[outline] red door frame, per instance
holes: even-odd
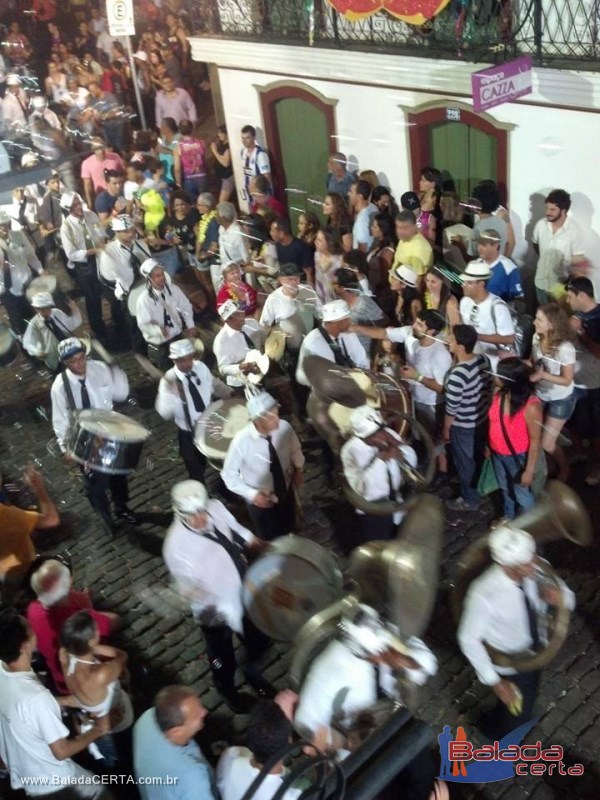
[[[420,112],[408,112],[409,134],[413,183],[417,184],[421,169],[426,166],[439,166],[431,163],[429,128],[431,124],[448,121],[447,110],[459,108],[460,112],[460,122],[468,125],[486,134],[495,137],[497,144],[497,182],[503,204],[508,204],[508,134],[512,126],[498,125],[458,103],[448,103],[434,108],[429,107]]]
[[[272,157],[271,163],[277,198],[285,203],[286,199],[284,189],[287,184],[283,167],[283,163],[277,119],[275,108],[278,100],[295,98],[303,100],[316,108],[325,115],[328,133],[330,155],[338,150],[337,143],[334,106],[337,101],[327,100],[315,92],[290,82],[291,83],[279,83],[271,88],[267,87],[259,89],[262,115],[264,126],[266,144]]]

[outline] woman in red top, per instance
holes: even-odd
[[[519,358],[507,358],[498,363],[495,380],[496,390],[489,412],[489,445],[497,480],[503,495],[505,517],[512,520],[517,514],[531,509],[535,503],[533,484],[536,473],[536,466],[541,454],[541,440],[543,416],[541,403],[533,393],[530,381],[531,368]]]
[[[222,274],[223,282],[217,294],[217,309],[225,302],[230,299],[236,302],[244,312],[245,316],[253,316],[257,310],[257,294],[256,290],[243,280],[241,269],[237,263],[232,262],[222,267]]]

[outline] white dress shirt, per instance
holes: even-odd
[[[91,249],[86,240],[86,232],[93,249],[103,247],[106,237],[106,232],[97,215],[93,212],[85,210],[83,220],[69,214],[63,221],[60,230],[61,243],[67,259],[67,268],[73,269],[76,263],[87,263],[86,250]]]
[[[219,228],[219,249],[220,263],[222,267],[232,262],[242,265],[248,262],[248,251],[246,242],[246,238],[242,232],[237,222],[233,222],[226,230],[222,225]]]
[[[412,326],[403,326],[398,328],[388,328],[386,332],[387,338],[392,342],[405,344],[405,350],[406,362],[425,377],[435,380],[439,385],[443,386],[445,377],[452,364],[452,357],[447,347],[441,342],[428,340],[432,343],[423,346],[420,341],[414,334]],[[403,379],[407,382],[414,401],[432,406],[444,402],[443,396],[428,388],[418,381]]]
[[[320,726],[331,727],[333,723],[351,724],[358,714],[374,705],[378,698],[378,672],[373,664],[353,653],[342,641],[333,640],[313,662],[300,690],[298,706],[294,718],[294,726],[300,734],[310,731],[313,735]],[[420,666],[416,669],[404,669],[405,673],[415,685],[423,685],[437,670],[437,658],[423,641],[414,636],[406,639],[407,655],[415,660]],[[386,664],[379,667],[379,686],[388,696],[398,699],[398,683],[392,670]]]
[[[301,285],[295,297],[289,297],[281,286],[267,296],[260,318],[260,324],[266,327],[270,327],[277,324],[282,320],[287,319],[296,314],[303,320],[306,334],[314,327],[314,318],[320,316],[322,305],[316,293],[312,287]]]
[[[303,370],[303,363],[306,356],[317,355],[335,363],[335,356],[329,344],[319,329],[315,328],[307,334],[301,346],[296,373],[296,381],[305,386],[311,385]],[[355,333],[345,332],[339,335],[338,340],[348,356],[356,367],[363,369],[370,369],[369,359],[359,339]]]
[[[244,362],[250,349],[249,345],[241,332],[233,329],[226,322],[214,339],[213,350],[220,374],[225,378],[228,385],[234,387],[244,386],[243,374],[240,369],[239,365]],[[243,326],[243,331],[251,340],[254,344],[256,349],[260,350],[264,341],[264,334],[257,321],[251,318],[247,318]]]
[[[217,767],[216,778],[221,800],[239,800],[258,776],[260,770],[252,765],[253,755],[248,748],[240,746],[234,746],[226,749],[221,756]],[[287,772],[285,768],[281,773],[267,775],[252,796],[252,800],[271,800],[280,788]],[[283,796],[281,800],[295,800],[301,796],[303,789],[289,788]]]
[[[475,670],[479,679],[483,684],[492,686],[499,682],[502,676],[516,674],[513,668],[495,666],[485,647],[485,643],[499,651],[509,654],[524,653],[533,645],[523,591],[538,614],[546,613],[547,605],[540,597],[536,580],[528,577],[523,580],[523,589],[509,577],[500,565],[494,564],[472,582],[467,592],[457,636],[460,648]],[[564,593],[567,606],[573,610],[575,603],[574,595],[561,580],[560,585]],[[538,615],[538,629],[541,643],[546,641],[546,627]]]
[[[114,365],[110,367],[99,361],[89,360],[86,366],[85,382],[90,400],[91,409],[112,410],[114,402],[121,402],[125,400],[129,392],[128,380],[124,371]],[[63,382],[62,372],[55,379],[51,387],[52,425],[61,451],[65,452],[64,441],[69,428],[70,420],[70,409]],[[84,376],[79,377],[66,368],[65,372],[71,388],[76,408],[82,409],[81,394],[81,381]]]
[[[137,300],[136,311],[137,324],[145,340],[151,345],[159,345],[174,338],[186,330],[194,327],[193,310],[191,303],[181,289],[167,279],[164,290],[160,293],[154,289],[149,289],[141,293]],[[165,310],[171,324],[167,327],[168,335],[164,336],[163,329],[165,325]]]
[[[2,115],[4,119],[4,124],[8,127],[25,127],[27,124],[27,110],[29,106],[29,98],[23,89],[19,89],[16,95],[7,89],[4,97],[1,102],[2,106]]]
[[[584,257],[585,251],[582,232],[579,226],[572,216],[568,215],[561,227],[554,231],[552,223],[544,218],[537,222],[532,235],[532,242],[538,245],[540,255],[537,263],[534,281],[536,287],[545,291],[550,291],[556,283],[568,274],[568,267],[573,261],[580,260]]]
[[[26,285],[32,277],[32,270],[39,275],[43,271],[43,267],[36,255],[34,248],[22,232],[11,230],[8,241],[0,239],[0,295],[4,294],[6,290],[5,283],[4,268],[6,264],[10,272],[12,284],[9,293],[19,298],[24,295]]]
[[[45,319],[37,312],[29,321],[23,339],[23,347],[30,355],[42,359],[50,369],[56,369],[59,362],[58,349],[58,340],[52,331],[47,327]],[[77,310],[72,312],[70,316],[54,307],[51,311],[50,318],[60,331],[64,333],[66,337],[71,335],[82,323],[81,313]]]
[[[115,295],[119,300],[128,293],[132,286],[136,277],[131,264],[131,255],[136,256],[141,263],[151,256],[150,252],[138,242],[134,240],[131,250],[123,245],[116,238],[108,243],[98,258],[98,271],[105,281],[115,284]]]
[[[254,535],[239,523],[219,500],[210,499],[207,508],[209,520],[205,531],[195,531],[186,526],[180,519],[175,519],[169,528],[163,546],[163,556],[165,563],[179,590],[189,601],[194,615],[199,615],[208,607],[215,606],[231,628],[239,634],[243,631],[242,579],[231,557],[222,545],[203,535],[216,529],[233,542],[232,532],[239,534],[248,544],[254,540]]]
[[[227,452],[221,476],[228,489],[244,498],[248,503],[252,503],[259,492],[273,493],[274,489],[273,477],[270,470],[271,464],[268,443],[265,437],[259,434],[254,424],[251,422],[235,435]],[[280,420],[278,428],[270,435],[272,443],[278,455],[286,482],[286,488],[289,486],[294,469],[302,469],[304,465],[304,457],[299,439],[290,424],[284,420]]]
[[[403,477],[398,460],[384,460],[379,457],[379,450],[375,447],[368,444],[357,436],[352,436],[342,447],[340,454],[345,478],[352,489],[368,501],[377,501],[393,499],[401,501],[402,496],[399,490],[403,483]],[[407,463],[413,468],[417,466],[417,455],[411,446],[401,445],[400,449]],[[395,512],[393,521],[398,525],[403,516],[403,512]],[[385,430],[401,443],[401,438],[389,427]],[[363,514],[362,510],[356,509],[357,514]]]
[[[490,293],[481,303],[476,303],[471,297],[463,296],[460,301],[459,308],[461,320],[464,324],[473,326],[478,334],[507,336],[514,335],[515,331],[512,316],[508,305],[497,296]],[[490,360],[493,369],[495,369],[499,359],[500,346],[492,343],[477,341],[473,352],[487,355]]]
[[[187,403],[187,407],[193,430],[202,412],[197,411],[190,393],[188,375],[192,379],[206,407],[210,404],[213,391],[213,377],[210,371],[203,362],[196,360],[189,372],[185,373],[175,367],[168,370],[160,381],[158,392],[155,403],[155,408],[159,415],[167,420],[173,419],[178,428],[185,431],[189,430],[184,404],[181,398],[177,384],[176,379],[180,380]]]

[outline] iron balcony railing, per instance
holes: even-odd
[[[472,61],[501,59],[522,54],[531,54],[537,64],[565,62],[569,66],[585,66],[594,69],[592,61],[600,56],[600,0],[453,0],[434,18],[420,27],[408,24],[383,11],[354,22],[337,13],[327,0],[187,0],[195,34],[266,42],[341,47],[352,46],[361,50],[401,51],[426,56],[442,55]]]

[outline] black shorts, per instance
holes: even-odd
[[[586,439],[596,439],[600,438],[600,388],[590,389],[586,389],[582,395],[582,390],[578,387],[577,392],[578,397],[574,411],[571,419],[571,423],[581,438]]]

